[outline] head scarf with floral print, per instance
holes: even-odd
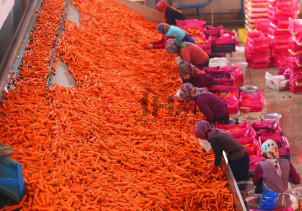
[[[278,150],[278,146],[274,140],[270,139],[268,139],[262,144],[261,149],[261,157],[265,160],[271,163],[275,168],[278,176],[281,177],[282,175],[282,174],[279,162],[278,163],[279,155]]]

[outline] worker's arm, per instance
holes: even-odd
[[[220,147],[219,139],[217,138],[211,138],[210,142],[211,144],[212,149],[214,153],[215,157],[214,165],[212,165],[211,169],[209,171],[205,172],[206,173],[202,176],[206,177],[212,174],[214,174],[218,171],[218,167],[221,163],[222,151]]]
[[[301,179],[299,175],[296,171],[296,170],[292,164],[290,163],[292,162],[289,162],[290,166],[290,171],[289,178],[292,180],[293,184],[299,184],[301,183]]]
[[[163,42],[165,38],[164,34],[161,39],[156,41],[151,42],[149,43],[154,45],[163,43]]]
[[[168,37],[164,37],[164,39],[162,39],[160,43],[155,44],[151,43],[152,44],[154,49],[164,49],[166,45],[167,40],[170,39],[175,38],[172,36],[166,36]]]
[[[214,165],[217,166],[219,166],[221,164],[222,154],[222,150],[220,146],[220,140],[217,138],[211,138],[210,142],[211,144],[212,149],[214,153],[215,157]]]
[[[263,175],[263,171],[260,165],[261,164],[257,164],[255,170],[253,178],[253,182],[255,186],[260,186],[262,182]]]

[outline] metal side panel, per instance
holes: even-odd
[[[235,210],[238,211],[247,211],[247,209],[241,196],[240,192],[233,174],[228,162],[225,152],[223,152],[223,157],[221,165],[222,170],[225,172],[226,176],[226,177],[230,191],[234,198],[234,202]]]
[[[129,0],[113,0],[116,2],[120,4],[125,5],[128,9],[132,10],[138,14],[143,16],[150,21],[157,23],[158,23],[162,22],[163,16],[163,15],[155,10],[140,4],[135,2],[133,2]]]
[[[0,99],[4,98],[3,97],[3,92],[6,85],[8,85],[10,72],[17,69],[21,61],[21,58],[31,30],[33,23],[38,11],[39,7],[41,4],[41,0],[31,0],[31,2],[27,4],[27,6],[15,32],[9,47],[0,65]]]

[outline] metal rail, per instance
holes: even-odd
[[[9,48],[7,52],[4,57],[0,67],[0,99],[4,98],[3,97],[3,91],[5,88],[7,92],[9,88],[8,85],[10,81],[10,76],[14,73],[18,74],[18,68],[21,63],[22,56],[29,38],[30,33],[32,29],[38,12],[41,6],[41,0],[32,0],[28,5],[24,12],[22,16],[15,32]]]
[[[234,207],[236,211],[247,211],[247,209],[243,200],[239,189],[237,185],[237,183],[231,169],[226,155],[224,151],[223,153],[222,166],[222,170],[226,173],[227,183],[228,181],[228,186],[234,198]]]
[[[50,62],[50,73],[48,77],[47,78],[47,83],[49,88],[53,86],[53,84],[54,80],[52,80],[53,76],[52,72],[52,68],[55,55],[57,45],[61,34],[63,30],[63,26],[64,26],[67,14],[66,9],[67,11],[67,7],[70,3],[70,1],[65,0],[66,3],[65,8],[63,12],[62,21],[60,25],[60,27],[57,34],[55,44],[53,48],[53,51],[52,56]]]

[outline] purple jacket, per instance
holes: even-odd
[[[227,105],[226,104],[223,99],[221,99],[217,96],[216,95],[211,93],[206,93],[208,94],[202,94],[196,97],[195,100],[196,104],[199,108],[201,112],[205,115],[206,119],[209,123],[212,123],[214,119],[215,120],[216,120],[222,117],[228,113]]]
[[[183,83],[191,83],[194,87],[198,87],[200,88],[204,87],[208,87],[212,85],[215,85],[215,81],[213,77],[205,73],[204,74],[200,73],[199,73],[194,76],[196,77],[192,77],[192,75],[189,80],[182,79]]]

